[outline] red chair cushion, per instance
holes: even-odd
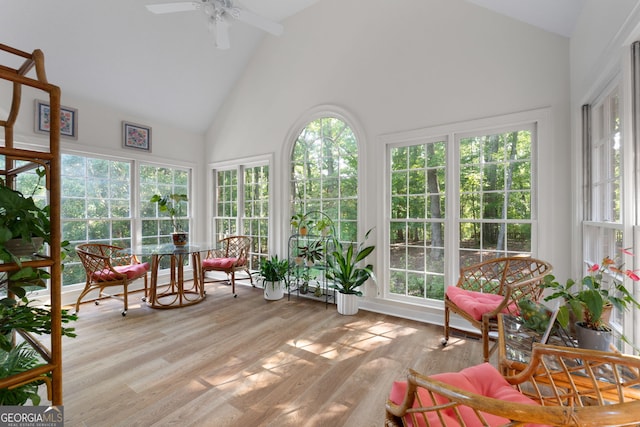
[[[539,404],[521,393],[508,383],[496,369],[488,363],[478,365],[467,368],[455,373],[446,373],[433,375],[430,377],[470,392],[500,400],[535,405]],[[483,426],[471,407],[460,406],[458,408],[463,419],[468,426]],[[402,404],[406,390],[406,382],[394,382],[389,399],[396,404]],[[509,420],[495,415],[483,413],[490,426],[507,424]],[[453,409],[447,409],[442,412],[445,419],[445,425],[459,425],[455,416]],[[426,389],[419,388],[418,393],[424,405],[435,405]],[[430,425],[437,426],[441,425],[436,412],[431,412],[426,414]],[[441,404],[449,401],[441,396],[436,394],[436,404]],[[405,422],[408,427],[415,427],[409,416],[405,416]],[[419,418],[417,426],[425,426],[424,420]],[[413,407],[418,407],[419,402],[415,401]]]
[[[148,261],[144,263],[121,266],[116,266],[112,268],[121,274],[126,274],[128,280],[132,280],[142,276],[148,272],[150,268]],[[118,280],[122,278],[112,271],[108,269],[103,270],[92,274],[92,280],[97,281],[107,281]]]
[[[229,269],[236,265],[237,258],[233,257],[227,258],[208,258],[202,261],[203,268],[218,269],[224,270]]]
[[[505,298],[501,295],[493,294],[467,290],[453,286],[449,286],[446,291],[446,295],[454,304],[477,320],[481,320],[483,314],[494,311]],[[518,313],[517,305],[512,303],[501,311],[504,313]]]

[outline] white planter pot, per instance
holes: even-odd
[[[354,294],[345,294],[338,292],[336,294],[337,310],[339,314],[346,315],[354,315],[358,313],[358,296]]]
[[[265,300],[278,300],[284,298],[284,287],[282,281],[274,282],[264,281],[264,296]]]

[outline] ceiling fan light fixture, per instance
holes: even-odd
[[[277,36],[283,34],[283,27],[280,23],[272,21],[262,16],[243,8],[234,6],[234,0],[192,0],[172,3],[165,3],[145,6],[149,11],[156,14],[160,14],[198,10],[200,10],[207,20],[207,26],[210,32],[214,33],[214,45],[220,49],[226,49],[230,48],[229,34],[228,30],[231,24],[226,18],[236,20],[257,28]]]
[[[228,30],[230,25],[220,14],[215,17],[215,38],[214,45],[219,49],[230,49],[229,31]]]
[[[212,16],[214,15],[216,11],[214,6],[212,3],[206,2],[204,2],[201,8],[205,15],[208,16]]]

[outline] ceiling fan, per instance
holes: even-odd
[[[230,18],[250,25],[277,36],[283,34],[283,26],[264,17],[246,9],[235,6],[233,0],[200,0],[196,1],[178,2],[146,5],[146,8],[151,12],[157,14],[161,14],[199,10],[206,16],[208,23],[209,30],[214,33],[214,42],[216,47],[220,49],[228,49],[230,45],[228,30],[231,24]]]

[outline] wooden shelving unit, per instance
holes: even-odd
[[[13,87],[11,106],[7,119],[0,117],[0,124],[4,129],[4,144],[0,149],[0,154],[4,159],[5,168],[0,173],[6,181],[7,185],[12,186],[17,175],[38,167],[43,167],[46,172],[46,184],[50,209],[51,243],[48,255],[23,261],[21,265],[49,269],[51,276],[49,289],[50,293],[51,329],[50,341],[47,346],[28,333],[20,333],[39,353],[44,360],[44,364],[26,372],[0,379],[0,388],[7,388],[35,381],[44,380],[48,388],[48,397],[52,405],[62,405],[62,362],[61,265],[60,201],[61,197],[60,168],[60,88],[47,82],[44,63],[44,54],[39,50],[27,53],[0,43],[0,58],[10,58],[22,63],[19,67],[14,68],[0,64],[0,79],[10,82]],[[38,151],[18,149],[14,148],[14,126],[20,109],[22,89],[25,86],[40,90],[47,99],[50,107],[50,120],[49,147]],[[22,268],[15,263],[0,263],[0,273],[15,271]],[[35,78],[26,76],[35,68]],[[16,167],[18,160],[22,165]]]

